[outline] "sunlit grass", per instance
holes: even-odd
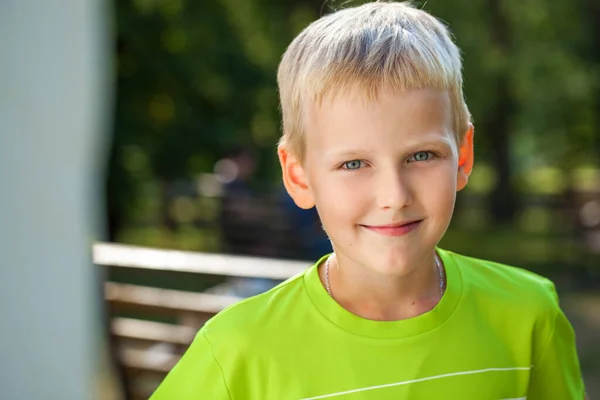
[[[218,252],[221,247],[220,235],[217,229],[203,228],[198,228],[191,224],[180,225],[176,230],[170,230],[164,227],[149,226],[145,227],[131,227],[123,230],[117,237],[117,243],[153,247],[169,249],[193,251],[214,252]]]

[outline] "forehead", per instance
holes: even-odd
[[[312,146],[323,146],[349,144],[361,144],[374,146],[378,144],[387,145],[391,142],[400,146],[405,141],[423,140],[438,136],[442,138],[453,138],[453,131],[451,104],[448,92],[431,89],[420,89],[403,92],[396,92],[389,90],[380,92],[376,98],[369,99],[358,91],[345,91],[325,99],[320,103],[305,104],[305,121],[307,151]]]

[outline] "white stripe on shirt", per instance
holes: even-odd
[[[497,371],[522,371],[531,370],[532,366],[528,367],[500,368],[492,368],[477,370],[458,372],[445,374],[417,379],[386,384],[355,389],[341,392],[333,393],[302,399],[300,400],[313,400],[334,397],[365,391],[380,389],[389,387],[398,386],[438,379],[456,376],[467,375]],[[526,400],[526,398],[517,398],[516,400]],[[505,400],[511,400],[510,398]]]

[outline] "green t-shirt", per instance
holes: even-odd
[[[242,399],[252,400],[323,399],[395,399],[498,400],[502,399],[555,400],[584,399],[584,393],[572,327],[560,309],[554,286],[549,280],[524,270],[475,259],[438,249],[447,273],[447,289],[441,300],[433,310],[416,317],[399,321],[376,321],[364,319],[345,310],[328,295],[319,278],[317,264],[269,291],[236,304],[218,314],[203,327],[188,350],[152,396],[151,400]]]

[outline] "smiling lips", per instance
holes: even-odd
[[[369,225],[361,225],[362,227],[372,231],[379,234],[386,236],[403,236],[409,233],[415,229],[420,225],[423,220],[412,220],[414,221],[396,223],[384,225],[371,226]]]

